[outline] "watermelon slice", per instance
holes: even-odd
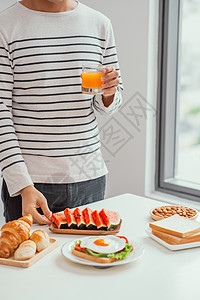
[[[67,220],[64,214],[65,213],[54,213],[53,215],[52,213],[51,219],[53,223],[57,226],[57,228],[61,229],[65,229],[68,228]]]
[[[84,229],[86,228],[86,224],[85,224],[83,215],[82,214],[82,210],[78,208],[77,208],[75,209],[74,210],[74,217],[78,228],[80,229]]]
[[[117,212],[112,211],[104,209],[102,209],[99,214],[102,218],[104,222],[108,228],[109,229],[113,229],[117,227],[117,224],[118,226],[120,222],[120,218]]]
[[[64,214],[67,220],[68,228],[72,229],[76,229],[77,227],[76,221],[74,217],[73,210],[68,208],[67,207],[64,211]]]
[[[94,210],[91,214],[97,227],[97,229],[103,230],[107,229],[107,227],[103,220],[99,214],[100,213],[96,210]]]
[[[86,229],[92,230],[96,230],[97,229],[97,225],[96,227],[95,222],[92,216],[92,210],[90,208],[86,207],[82,212],[84,219],[86,227]]]

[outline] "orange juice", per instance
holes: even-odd
[[[102,67],[100,66],[83,66],[82,71],[82,76],[81,74],[82,80],[82,91],[83,93],[92,94],[101,94],[102,92],[102,86],[103,82],[101,79],[104,75],[104,73],[102,71]]]
[[[100,72],[90,72],[86,73],[82,73],[82,86],[86,88],[101,89],[102,87],[102,83],[103,83],[101,79],[104,75],[104,73]]]

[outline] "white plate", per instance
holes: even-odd
[[[192,248],[198,247],[200,246],[200,242],[196,242],[184,244],[174,245],[169,244],[164,241],[151,233],[151,228],[147,228],[146,231],[147,234],[153,239],[167,248],[171,250],[180,250]]]
[[[130,241],[130,244],[132,244],[134,249],[124,260],[121,260],[111,263],[104,264],[91,261],[80,258],[72,254],[72,249],[75,243],[75,241],[79,240],[81,241],[88,238],[89,237],[84,237],[86,238],[75,239],[72,241],[65,243],[62,248],[61,251],[64,256],[65,257],[71,261],[81,264],[86,265],[103,268],[125,264],[138,260],[139,258],[143,256],[144,252],[144,247],[139,243],[135,241]]]

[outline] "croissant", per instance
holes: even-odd
[[[30,236],[30,230],[33,220],[31,215],[27,215],[27,216],[21,218],[17,220],[11,221],[7,223],[1,228],[0,247],[0,258],[8,258],[13,254],[15,250],[20,244],[26,240],[28,240]]]

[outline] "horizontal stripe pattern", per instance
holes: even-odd
[[[32,153],[28,153],[24,152],[23,155],[37,156],[40,157],[56,158],[71,157],[84,155],[88,155],[93,153],[100,149],[100,147],[95,148],[94,150],[85,152],[83,153],[78,151],[77,153],[73,153],[73,154],[71,153],[70,155],[66,154],[58,155],[59,154],[54,155],[44,154],[35,154],[31,152]]]
[[[55,40],[61,39],[61,37],[59,36],[55,36],[57,37],[43,37],[29,38],[18,40],[13,41],[9,43],[8,42],[8,46],[10,46],[16,43],[30,42],[35,41],[53,40]],[[78,37],[81,38],[91,39],[102,41],[106,42],[104,41],[107,41],[103,38],[93,36],[85,35],[79,35]],[[70,39],[77,38],[77,36],[78,35],[74,35],[69,36],[66,36],[62,37],[62,39]]]
[[[111,33],[103,33],[98,28],[94,30],[88,27],[82,31],[87,34],[77,34],[80,30],[72,30],[68,35],[63,29],[64,34],[56,34],[48,30],[40,36],[29,36],[25,34],[15,38],[7,43],[1,42],[0,47],[0,163],[2,172],[9,172],[10,168],[19,169],[26,163],[31,173],[37,164],[37,159],[43,158],[43,163],[49,164],[49,159],[55,159],[55,169],[57,164],[66,165],[66,159],[75,157],[78,163],[82,165],[81,157],[95,157],[100,148],[99,132],[94,108],[101,113],[111,113],[96,96],[81,93],[81,73],[83,64],[111,66],[118,70],[121,89],[123,88],[121,78],[114,38]],[[119,89],[118,97],[112,105],[111,112],[116,111],[121,104],[120,91]],[[50,162],[52,167],[54,162]]]

